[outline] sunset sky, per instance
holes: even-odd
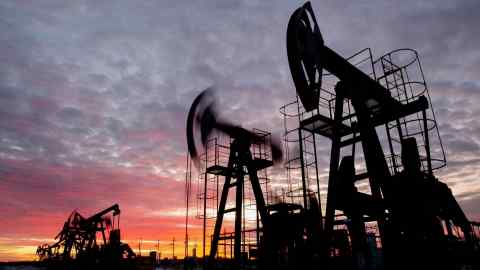
[[[286,28],[290,14],[304,1],[236,0],[159,1],[97,0],[63,1],[1,0],[0,9],[0,261],[33,259],[36,247],[45,242],[51,242],[72,210],[77,209],[86,217],[117,202],[121,207],[122,238],[135,246],[141,237],[148,249],[159,239],[165,256],[170,255],[169,240],[177,238],[179,256],[183,255],[184,219],[184,183],[186,148],[185,121],[188,108],[194,97],[203,89],[216,84],[222,108],[230,108],[227,116],[247,127],[259,127],[280,135],[283,129],[279,107],[293,99],[295,93],[288,66],[285,42]],[[439,0],[370,1],[320,0],[311,2],[327,45],[346,57],[365,47],[371,47],[376,57],[394,49],[408,47],[419,51],[447,156],[448,166],[437,173],[438,178],[449,184],[470,220],[480,220],[480,121],[476,120],[480,112],[480,16],[480,2],[476,0],[443,1]],[[200,242],[198,229],[191,236]]]

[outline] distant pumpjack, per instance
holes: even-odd
[[[112,220],[106,216],[111,213],[113,217],[118,217],[120,213],[120,209],[117,203],[87,218],[85,218],[74,210],[65,223],[62,229],[55,238],[57,242],[51,245],[45,244],[38,247],[36,252],[40,260],[49,263],[55,262],[64,264],[75,263],[77,266],[82,265],[85,267],[95,267],[98,262],[113,265],[120,263],[125,259],[131,259],[135,257],[135,253],[131,249],[129,245],[121,242],[120,238],[119,219],[115,225],[115,220]],[[102,242],[98,244],[97,239],[97,234],[101,235]],[[108,240],[106,234],[110,228],[110,234]]]

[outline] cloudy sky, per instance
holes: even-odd
[[[118,202],[122,210],[122,237],[133,243],[139,239],[168,241],[174,236],[183,240],[184,170],[186,146],[184,128],[188,106],[201,89],[216,84],[223,108],[230,108],[228,115],[245,126],[266,128],[278,133],[283,129],[279,107],[294,98],[295,94],[288,67],[285,44],[286,26],[290,15],[302,1],[229,0],[207,1],[101,0],[57,1],[3,0],[0,4],[0,260],[32,259],[36,246],[54,237],[71,211],[77,209],[86,216]],[[365,47],[371,47],[377,57],[393,49],[407,47],[416,49],[420,54],[449,164],[437,175],[452,188],[470,219],[480,219],[480,186],[478,182],[480,165],[480,124],[476,117],[480,114],[480,83],[478,76],[480,69],[480,16],[480,3],[476,0],[442,1],[438,0],[372,1],[325,0],[312,3],[327,45],[346,57]]]

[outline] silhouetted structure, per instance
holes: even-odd
[[[218,260],[219,242],[230,240],[230,258],[236,269],[247,266],[244,222],[244,177],[248,175],[255,198],[255,212],[260,218],[254,231],[257,236],[252,260],[261,269],[334,269],[455,268],[479,266],[479,225],[468,220],[447,186],[434,177],[434,171],[447,165],[444,152],[418,53],[411,49],[394,50],[375,60],[370,49],[365,49],[346,59],[325,45],[311,6],[309,1],[292,14],[287,28],[287,50],[290,69],[298,98],[280,109],[285,121],[285,145],[287,180],[281,202],[270,202],[263,197],[268,191],[262,189],[256,172],[271,165],[272,161],[253,158],[253,145],[270,146],[274,162],[280,155],[280,146],[265,141],[260,133],[250,131],[218,119],[210,93],[206,90],[194,100],[187,119],[187,137],[190,156],[201,171],[204,187],[199,199],[203,202],[204,238],[204,257],[207,238],[207,219],[212,218],[215,222],[207,268],[223,268],[225,260]],[[318,165],[318,146],[321,140],[331,144],[327,191],[322,191]],[[223,215],[229,212],[235,212],[234,232],[221,234]],[[214,130],[227,135],[230,141],[225,144],[217,144],[217,139],[207,139]],[[232,208],[226,208],[227,198],[230,188],[236,188],[235,199]],[[195,145],[196,131],[205,150],[204,155],[199,155]],[[213,165],[209,165],[209,144],[213,145]],[[217,161],[222,154],[229,162],[221,167]],[[218,176],[224,176],[223,188],[220,193]],[[208,189],[210,180],[218,188]],[[207,210],[215,212],[207,218]]]
[[[311,181],[312,167],[316,169],[317,150],[315,146],[318,135],[331,140],[330,163],[327,198],[322,239],[322,265],[335,268],[342,267],[361,269],[405,267],[410,268],[438,266],[448,262],[453,267],[463,264],[472,265],[471,261],[458,259],[457,254],[460,250],[470,258],[478,257],[478,242],[474,241],[471,225],[446,185],[438,181],[433,175],[434,170],[443,167],[446,163],[440,138],[418,55],[413,49],[394,50],[374,61],[370,49],[363,50],[346,60],[325,45],[310,4],[308,2],[291,15],[287,31],[287,46],[289,65],[297,92],[297,101],[280,108],[285,117],[286,129],[285,140],[287,144],[298,143],[299,155],[291,157],[287,152],[287,169],[292,170],[291,162],[299,159],[301,175],[304,202],[307,197],[308,183],[319,183],[318,178]],[[461,237],[452,243],[452,224],[461,230]],[[287,125],[294,117],[298,117],[298,125],[293,128]],[[357,173],[355,168],[363,168],[363,173]],[[456,245],[463,245],[463,249],[456,249]],[[299,136],[293,140],[291,133]],[[311,151],[304,150],[309,144]],[[384,149],[391,154],[386,157]],[[320,197],[319,189],[316,194]]]
[[[210,91],[205,91],[199,95],[193,104],[188,116],[187,127],[187,136],[189,144],[189,152],[194,162],[198,165],[202,158],[198,157],[195,145],[195,125],[200,132],[202,143],[206,147],[205,157],[203,161],[205,168],[203,174],[205,187],[201,198],[204,204],[204,239],[205,239],[207,200],[217,198],[217,194],[209,196],[207,189],[209,175],[213,175],[218,189],[218,176],[224,177],[222,192],[216,208],[218,212],[213,233],[208,262],[211,268],[217,254],[219,243],[224,249],[224,256],[227,257],[227,246],[232,251],[235,259],[235,267],[238,268],[248,260],[248,256],[255,257],[258,252],[258,243],[260,231],[260,221],[265,228],[267,221],[267,207],[257,172],[264,170],[272,165],[274,161],[281,157],[280,147],[272,142],[268,133],[256,129],[252,132],[219,119],[214,110],[214,105]],[[258,216],[254,229],[248,229],[245,223],[245,184],[244,177],[247,176],[251,185],[256,207],[253,215],[259,214],[260,220]],[[230,145],[218,145],[216,139],[213,140],[215,150],[213,163],[209,162],[208,154],[209,134],[215,130],[224,133],[231,138]],[[234,232],[221,234],[221,231],[224,215],[231,212],[235,214]],[[232,207],[227,209],[228,191],[235,187],[235,200]],[[227,165],[220,161],[220,149],[228,155]],[[255,240],[249,239],[244,234],[255,233]]]
[[[129,245],[121,242],[120,235],[119,221],[120,207],[116,204],[87,218],[85,218],[74,210],[65,223],[62,229],[55,238],[57,242],[51,245],[45,244],[38,247],[37,254],[40,260],[51,267],[60,267],[78,268],[82,269],[108,266],[115,267],[120,267],[127,262],[133,259],[135,255]],[[111,214],[112,218],[107,215]],[[107,232],[109,234],[107,240]]]

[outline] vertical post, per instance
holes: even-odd
[[[160,259],[161,261],[161,258],[159,248],[159,240],[157,240],[156,250],[157,252],[157,256],[156,260],[157,258],[157,264]]]
[[[424,136],[425,148],[427,159],[428,173],[429,175],[433,175],[432,165],[431,158],[429,141],[428,126],[427,118],[426,114],[426,110],[423,110],[422,112],[423,122]]]
[[[241,251],[242,229],[242,212],[243,190],[243,184],[244,180],[243,171],[243,162],[241,162],[237,168],[236,188],[235,222],[234,249],[234,255],[237,269],[240,269],[241,263]],[[241,156],[244,153],[240,153]]]
[[[301,170],[302,182],[303,202],[303,206],[306,210],[307,206],[307,195],[306,186],[305,171],[303,155],[303,146],[302,129],[300,126],[298,129],[299,142],[299,146],[300,156],[299,155],[300,161]]]
[[[389,146],[390,153],[392,160],[393,173],[396,174],[397,172],[397,166],[395,158],[395,154],[392,142],[392,140],[389,125],[388,127],[388,123],[385,124],[386,135],[387,133],[387,138]]]
[[[256,215],[256,236],[257,252],[259,249],[260,237],[259,232],[260,234],[260,230],[259,217],[258,210],[257,208]]]
[[[101,230],[102,234],[103,242],[104,245],[108,243],[107,242],[105,234],[105,228],[103,222],[101,224]]]
[[[188,256],[188,240],[189,242],[188,235],[188,226],[189,208],[189,204],[191,180],[191,162],[188,152],[187,154],[187,168],[185,178],[186,176],[186,181],[185,185],[186,191],[186,206],[185,227],[185,250],[184,254],[186,259]]]
[[[206,252],[206,228],[207,216],[206,218],[207,210],[207,187],[208,175],[207,171],[208,165],[208,143],[207,141],[207,146],[205,152],[205,164],[204,187],[203,210],[203,248],[204,266],[204,270],[206,266],[205,264]]]
[[[324,231],[325,239],[325,243],[323,249],[325,259],[328,259],[330,247],[332,239],[333,231],[333,226],[335,211],[335,183],[337,175],[338,166],[340,158],[340,148],[341,136],[339,128],[342,121],[343,109],[343,102],[344,100],[342,91],[336,91],[335,107],[334,116],[334,124],[332,130],[332,136],[330,164],[329,173],[328,187],[325,224]]]
[[[221,145],[217,143],[217,138],[215,138],[215,165],[220,165],[220,153],[219,155]],[[219,176],[217,175],[215,176],[216,188],[216,202],[217,210],[218,212],[219,202],[219,196],[218,198],[219,190]]]
[[[318,165],[317,159],[316,140],[315,133],[312,132],[313,141],[313,145],[314,149],[313,148],[315,165],[316,181],[317,187],[318,201],[318,205],[320,212],[320,229],[322,232],[323,228],[323,217],[321,205],[320,186],[319,182]]]

